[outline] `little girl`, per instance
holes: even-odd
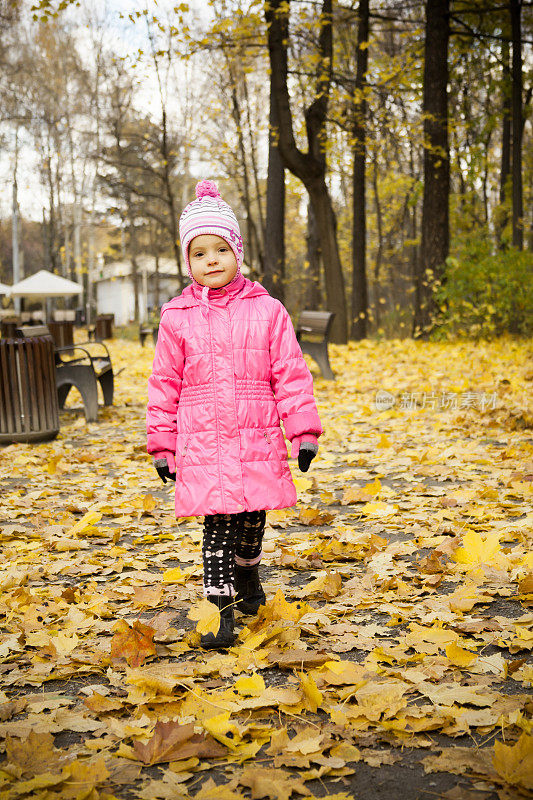
[[[201,635],[201,646],[206,649],[225,649],[234,642],[234,605],[245,614],[255,614],[266,599],[258,574],[267,509],[291,507],[298,502],[279,419],[292,446],[290,458],[298,456],[299,469],[305,472],[318,450],[317,439],[323,432],[313,393],[313,383],[286,308],[261,285],[242,276],[243,245],[238,222],[230,206],[223,201],[214,182],[205,180],[196,185],[196,199],[184,209],[178,225],[184,261],[193,284],[163,306],[152,372],[148,382],[147,447],[161,480],[175,480],[175,511],[177,517],[204,515],[202,552],[204,573],[204,594],[221,612],[219,633]]]

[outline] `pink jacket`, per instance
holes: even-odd
[[[257,282],[253,282],[240,274],[226,287],[206,290],[194,283],[162,307],[158,338],[152,372],[148,382],[147,429],[147,449],[155,458],[164,456],[166,451],[176,455],[175,513],[177,517],[284,508],[296,505],[297,497],[287,458],[287,450],[280,424],[281,419],[287,439],[308,433],[318,436],[323,432],[314,397],[312,377],[304,359],[288,311]]]

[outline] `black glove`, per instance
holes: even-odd
[[[162,481],[166,484],[167,480],[176,481],[176,473],[171,473],[168,466],[166,459],[158,459],[154,461],[154,465],[158,474]]]
[[[302,442],[298,454],[298,465],[301,472],[307,472],[311,462],[316,455],[318,451],[317,445],[307,442]]]

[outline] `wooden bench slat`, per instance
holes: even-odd
[[[59,431],[59,417],[57,411],[57,390],[55,377],[53,340],[49,336],[0,340],[0,399],[2,407],[0,413],[0,442],[18,441],[40,441],[54,438]]]

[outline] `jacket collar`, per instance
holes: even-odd
[[[229,301],[237,298],[241,299],[270,294],[258,281],[250,281],[239,272],[229,284],[218,289],[211,289],[194,282],[186,287],[181,294],[162,306],[161,314],[170,309],[182,309],[201,305],[205,312],[209,309],[210,301],[227,297]],[[205,289],[209,290],[205,294],[205,302],[202,302]]]
[[[210,301],[228,296],[228,300],[233,298],[242,291],[245,284],[245,279],[240,270],[232,280],[225,286],[218,288],[210,288],[207,286],[203,286],[193,279],[191,286],[194,297],[208,307]]]

